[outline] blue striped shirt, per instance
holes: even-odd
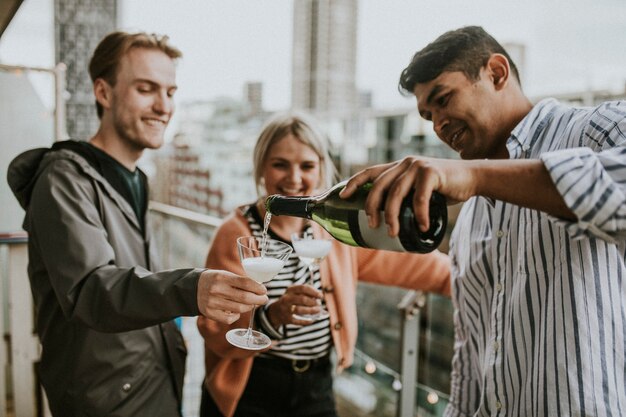
[[[455,307],[455,344],[451,388],[451,401],[445,412],[446,417],[467,416],[626,416],[626,102],[609,102],[594,108],[571,108],[549,98],[538,103],[513,131],[506,145],[512,159],[542,159],[560,193],[580,221],[568,222],[541,212],[482,197],[474,197],[464,205],[451,240],[453,295]]]

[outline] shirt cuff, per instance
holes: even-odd
[[[285,326],[283,325],[279,326],[277,330],[270,322],[267,313],[269,307],[276,301],[269,303],[262,307],[257,309],[257,318],[259,326],[262,328],[263,332],[267,334],[271,339],[275,340],[279,340],[285,338]]]
[[[568,208],[577,216],[578,221],[572,222],[553,217],[555,222],[561,224],[574,239],[580,239],[591,234],[610,243],[617,242],[609,233],[598,225],[607,224],[622,200],[616,193],[615,184],[604,171],[604,167],[590,148],[573,148],[545,153],[540,156],[553,182]]]

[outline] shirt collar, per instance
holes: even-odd
[[[531,110],[518,124],[511,133],[506,145],[511,159],[516,159],[521,157],[530,150],[533,144],[533,131],[538,131],[542,129],[544,124],[549,120],[553,113],[553,109],[558,105],[558,101],[553,98],[548,98],[542,100],[533,106]]]

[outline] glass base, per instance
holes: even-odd
[[[329,314],[327,310],[323,309],[318,313],[314,314],[294,314],[293,317],[300,320],[317,321],[325,319],[329,317]]]
[[[268,348],[271,344],[270,338],[264,334],[255,330],[241,329],[232,329],[226,333],[226,338],[229,343],[239,348],[249,350],[260,350]]]

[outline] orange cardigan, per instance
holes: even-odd
[[[448,256],[436,251],[426,255],[372,250],[352,247],[333,240],[333,247],[320,269],[323,288],[332,288],[331,292],[323,292],[330,316],[330,324],[339,372],[352,364],[357,334],[356,292],[357,280],[403,287],[411,289],[450,295],[450,266]],[[225,340],[225,333],[232,328],[247,327],[251,313],[242,314],[238,321],[229,326],[202,317],[198,317],[198,328],[205,341],[205,359],[206,373],[205,386],[221,411],[227,417],[232,417],[248,380],[254,356],[259,353],[233,347]],[[236,237],[252,235],[247,220],[238,209],[217,230],[206,261],[206,267],[213,269],[221,269],[244,275],[236,249]],[[315,237],[331,237],[320,226],[313,224]]]

